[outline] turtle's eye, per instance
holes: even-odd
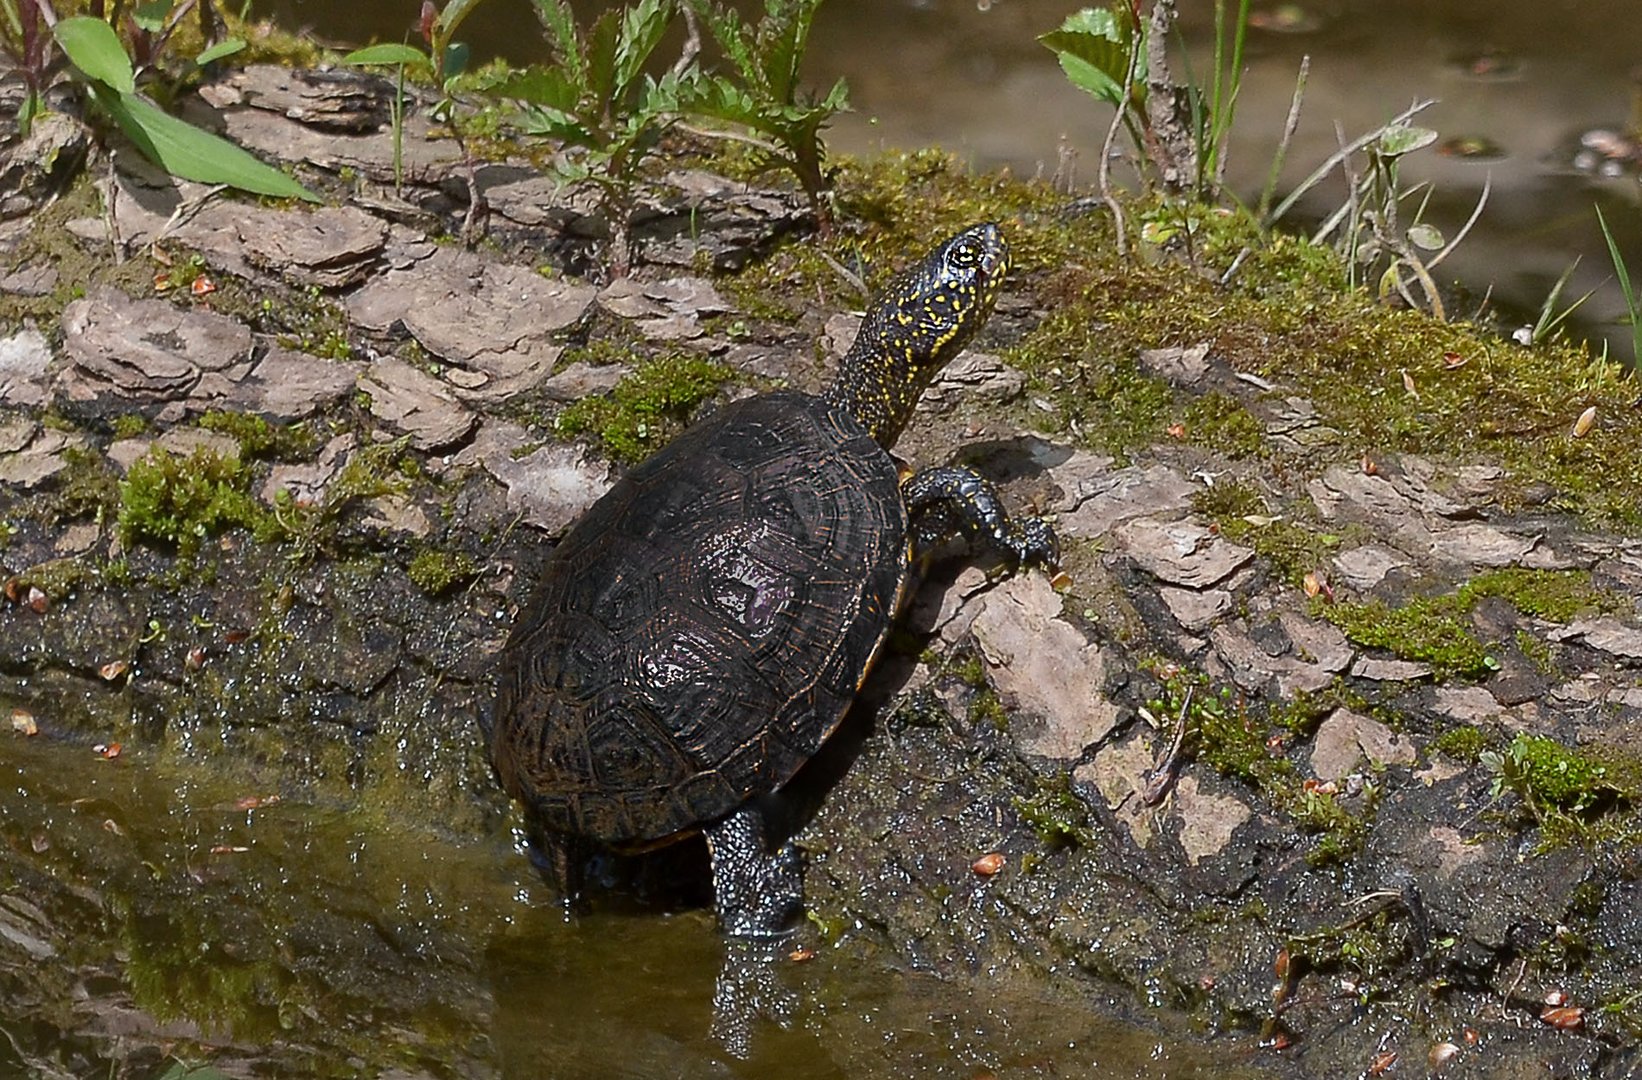
[[[961,244],[952,249],[949,256],[951,264],[955,269],[968,270],[978,266],[980,259],[979,253],[973,245],[967,244]]]

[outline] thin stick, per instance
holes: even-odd
[[[1451,242],[1440,251],[1426,264],[1428,269],[1435,269],[1463,240],[1480,217],[1491,193],[1491,172],[1485,176],[1485,183],[1470,217]]]
[[[1284,161],[1299,122],[1305,88],[1309,75],[1310,58],[1308,53],[1302,57],[1290,109],[1285,122],[1280,140],[1266,184],[1263,190],[1256,215],[1257,220],[1265,222]]]
[[[1307,192],[1324,178],[1340,163],[1391,128],[1403,122],[1436,103],[1434,99],[1419,101],[1387,123],[1344,145],[1324,162],[1278,205],[1267,224],[1276,223]]]
[[[1132,99],[1133,80],[1138,66],[1138,50],[1131,49],[1125,74],[1123,92],[1103,142],[1097,176],[1097,180],[1102,199],[1112,214],[1116,233],[1116,245],[1119,258],[1126,259],[1128,252],[1126,236],[1126,224],[1122,208],[1112,190],[1110,182],[1110,160],[1118,128],[1125,121]]]

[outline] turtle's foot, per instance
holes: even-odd
[[[934,550],[949,538],[960,536],[989,547],[1010,564],[1012,570],[1036,566],[1052,572],[1059,568],[1059,545],[1052,527],[1039,517],[1010,518],[994,485],[969,467],[947,465],[929,468],[915,474],[903,484],[903,493],[911,520],[915,549],[920,555]]]
[[[754,805],[745,805],[705,831],[711,859],[715,909],[723,931],[736,937],[773,937],[788,934],[791,921],[802,908],[802,855],[794,845],[785,842],[773,853],[768,850],[766,826],[762,812]]]
[[[588,849],[585,842],[573,837],[561,836],[541,828],[532,817],[527,830],[526,853],[537,873],[557,894],[567,919],[587,909],[584,893],[584,880]]]
[[[1007,536],[1001,544],[1012,557],[1013,564],[1018,569],[1037,567],[1052,574],[1059,569],[1060,556],[1058,539],[1051,525],[1041,518],[1029,517],[1013,521]]]

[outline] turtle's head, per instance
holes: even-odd
[[[870,306],[857,336],[827,396],[850,410],[884,447],[893,445],[921,394],[939,370],[963,350],[991,313],[1010,265],[1008,248],[997,225],[988,223],[970,227],[943,242],[916,265],[892,281]]]

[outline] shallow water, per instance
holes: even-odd
[[[1296,184],[1339,147],[1336,123],[1348,139],[1381,125],[1417,98],[1437,100],[1417,121],[1449,137],[1480,137],[1498,144],[1502,155],[1484,160],[1423,151],[1404,161],[1404,179],[1434,185],[1427,219],[1452,238],[1470,214],[1488,176],[1493,190],[1478,225],[1439,270],[1440,284],[1462,286],[1470,300],[1455,307],[1468,316],[1486,295],[1511,327],[1533,319],[1561,272],[1580,259],[1558,309],[1595,288],[1597,292],[1568,325],[1629,357],[1629,327],[1615,325],[1624,308],[1593,207],[1601,204],[1636,277],[1642,275],[1642,188],[1634,176],[1607,180],[1572,168],[1581,131],[1642,123],[1633,106],[1642,58],[1636,47],[1636,0],[1323,0],[1303,5],[1254,4],[1261,13],[1293,7],[1305,18],[1304,32],[1251,31],[1227,178],[1239,196],[1253,203],[1266,181],[1303,55],[1312,57],[1301,122],[1287,157],[1283,183]],[[938,144],[968,156],[979,168],[1009,167],[1022,174],[1055,174],[1063,145],[1072,152],[1075,182],[1091,185],[1110,113],[1070,85],[1036,38],[1084,4],[1062,0],[828,0],[817,19],[808,66],[818,86],[847,76],[855,111],[836,124],[831,145],[849,151]],[[402,38],[417,5],[407,0],[334,5],[314,0],[281,0],[256,6],[334,38]],[[546,55],[527,0],[485,0],[466,26],[475,50],[531,61]],[[1210,0],[1181,0],[1183,32],[1202,68],[1213,26]],[[1305,200],[1294,214],[1296,227],[1320,221],[1345,198],[1338,176]],[[602,5],[581,2],[584,14]]]
[[[1206,1051],[1158,1030],[1122,1021],[1109,1003],[1051,1001],[1002,976],[961,986],[894,969],[849,943],[794,962],[789,945],[729,951],[705,914],[600,913],[571,920],[532,880],[525,858],[492,839],[408,832],[358,807],[267,800],[269,794],[150,751],[128,749],[109,761],[88,746],[0,736],[0,914],[1,1076],[24,1075],[47,1060],[75,1075],[159,1076],[175,1061],[212,1064],[229,1075],[352,1075],[548,1077],[788,1077],[800,1080],[871,1076],[1012,1077],[1067,1075],[1194,1077],[1257,1075],[1241,1059],[1259,1053],[1247,1042]]]

